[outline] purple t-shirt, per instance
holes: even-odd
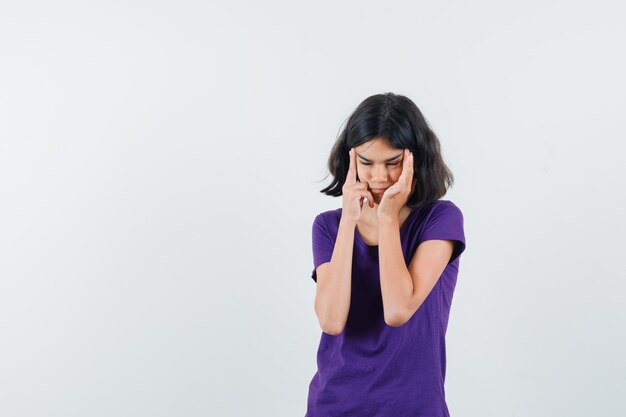
[[[367,245],[355,228],[350,309],[344,331],[335,336],[322,332],[317,355],[317,370],[309,385],[306,417],[357,416],[380,417],[449,417],[444,388],[446,365],[445,336],[451,304],[459,267],[459,257],[465,248],[463,216],[459,208],[449,200],[439,200],[429,205],[414,209],[400,227],[401,244],[407,268],[420,242],[435,239],[454,240],[454,251],[448,264],[432,290],[413,316],[400,327],[391,327],[384,322],[378,258],[378,246]],[[332,259],[342,208],[317,214],[312,227],[313,267],[312,278],[317,282],[316,267]]]

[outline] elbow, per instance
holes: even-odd
[[[345,320],[342,321],[335,317],[337,315],[326,312],[322,313],[316,306],[316,312],[318,319],[319,325],[323,332],[334,336],[338,335],[344,330],[345,326]]]
[[[323,332],[328,334],[332,336],[337,336],[341,334],[343,330],[338,328],[337,329],[333,329],[323,330]]]
[[[393,327],[399,327],[403,325],[407,320],[403,317],[398,316],[395,316],[391,317],[385,317],[385,322],[388,326]]]
[[[400,308],[395,309],[395,311],[384,311],[384,320],[387,325],[391,327],[399,327],[409,321],[420,307],[421,303],[417,306],[413,305],[406,306],[404,309]]]
[[[384,320],[387,325],[391,327],[399,327],[406,323],[410,319],[411,315],[406,314],[402,312],[393,312],[395,313],[384,314]]]
[[[345,326],[339,325],[335,323],[321,323],[320,321],[320,326],[323,332],[333,336],[336,336],[340,334],[344,330]]]
[[[347,318],[347,307],[345,312],[338,310],[336,305],[334,305],[322,302],[323,299],[316,297],[315,304],[315,310],[320,327],[324,333],[335,336],[340,334],[345,329]]]

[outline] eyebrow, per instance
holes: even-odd
[[[382,162],[389,162],[394,160],[398,158],[404,154],[402,153],[399,154],[393,157],[387,159]],[[367,162],[375,162],[373,161],[368,159],[361,155],[357,153],[357,156],[363,160]]]

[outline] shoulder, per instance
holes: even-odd
[[[331,236],[336,234],[338,230],[339,224],[341,217],[341,208],[337,209],[333,209],[318,213],[315,217],[312,225],[313,231],[322,231]]]
[[[422,240],[449,238],[453,238],[465,242],[464,229],[464,219],[462,211],[456,204],[449,200],[438,200],[430,205],[424,220],[422,232]]]
[[[341,214],[342,208],[333,209],[321,212],[316,215],[313,222],[316,224],[320,223],[325,224],[329,226],[336,223],[338,224],[341,218]]]
[[[423,229],[419,232],[418,245],[423,242],[429,240],[448,240],[456,242],[449,263],[457,259],[462,252],[464,252],[466,244],[463,213],[457,204],[449,200],[438,200],[428,207],[428,213],[425,219]]]
[[[430,205],[431,209],[435,210],[454,209],[461,211],[460,210],[459,206],[451,200],[439,199]]]
[[[464,217],[462,212],[458,205],[449,200],[437,200],[426,207],[422,223],[422,228],[424,235],[442,234],[446,234],[462,235],[464,228]]]
[[[441,200],[441,199],[432,203],[426,207],[427,211],[427,217],[455,217],[459,218],[463,221],[463,215],[462,211],[457,204],[449,200]]]

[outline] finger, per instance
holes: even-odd
[[[409,149],[406,149],[405,154],[406,152],[405,162],[403,168],[403,173],[406,172],[406,177],[405,175],[406,181],[406,186],[410,191],[412,184],[412,182],[414,174],[414,169],[413,156]]]
[[[401,188],[397,186],[399,185],[398,182],[386,190],[385,189],[384,196],[386,198],[390,198],[400,193]]]
[[[371,209],[375,207],[375,203],[372,195],[368,193],[368,195],[364,198],[366,198]]]
[[[352,148],[352,157],[350,160],[351,165],[352,163],[352,168],[354,171],[354,181],[357,182],[361,182],[361,180],[359,180],[359,172],[356,168],[356,149]]]
[[[356,161],[354,148],[351,148],[349,152],[349,167],[346,179],[346,183],[349,184],[353,184],[357,182],[356,179]]]
[[[374,208],[374,200],[373,195],[370,191],[364,190],[359,190],[358,193],[359,194],[361,199],[366,198],[368,200],[370,207]]]

